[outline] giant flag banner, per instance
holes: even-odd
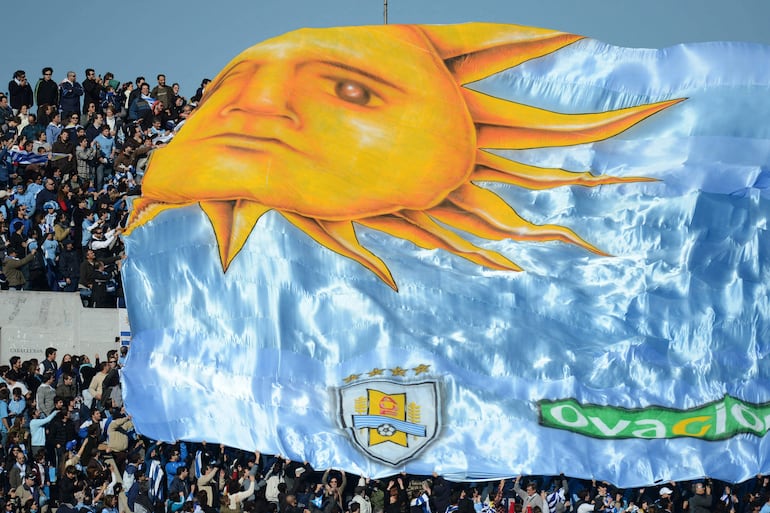
[[[134,341],[124,376],[125,401],[139,431],[154,438],[214,441],[374,477],[405,471],[420,474],[435,472],[460,480],[557,473],[608,480],[623,487],[706,476],[737,482],[770,470],[770,294],[770,193],[770,47],[737,43],[692,44],[657,50],[619,48],[580,36],[519,26],[474,23],[454,26],[385,26],[298,30],[253,46],[229,62],[206,89],[203,101],[170,144],[154,153],[131,218],[123,275]]]

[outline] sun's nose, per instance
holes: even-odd
[[[226,116],[236,111],[241,111],[249,114],[265,116],[266,115],[286,117],[297,122],[297,114],[292,105],[291,97],[295,75],[291,68],[280,63],[266,63],[255,67],[254,72],[243,79],[233,78],[241,83],[231,84],[238,91],[232,100],[222,107],[221,114]]]

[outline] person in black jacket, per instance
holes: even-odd
[[[14,74],[12,79],[8,85],[8,90],[10,98],[10,105],[16,115],[20,110],[22,105],[26,105],[29,109],[33,104],[33,91],[26,78],[26,73],[22,70],[17,70]]]
[[[35,99],[36,103],[39,107],[43,105],[55,106],[59,106],[59,88],[56,82],[52,79],[53,71],[52,67],[46,67],[42,69],[43,77],[38,80],[35,90]],[[47,125],[48,121],[46,121],[43,125]],[[38,122],[43,123],[43,119]]]
[[[64,474],[58,482],[59,502],[69,504],[74,506],[77,502],[75,498],[75,492],[82,488],[83,483],[78,479],[77,470],[74,466],[70,465],[65,470]]]
[[[78,288],[78,284],[80,268],[80,261],[72,239],[65,239],[63,242],[63,249],[59,256],[58,267],[59,276],[63,284],[62,290],[66,292],[75,292]]]
[[[96,75],[95,71],[91,68],[85,69],[86,79],[82,82],[82,86],[84,93],[82,110],[83,108],[83,114],[86,114],[89,104],[91,103],[95,104],[98,112],[101,112],[100,105],[100,96],[103,89],[101,77]]]

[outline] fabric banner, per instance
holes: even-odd
[[[770,238],[766,230],[770,205],[770,47],[737,43],[689,44],[658,50],[620,48],[578,36],[512,25],[470,24],[453,26],[389,26],[299,30],[256,45],[229,62],[208,87],[201,104],[167,148],[156,150],[134,206],[123,272],[133,343],[124,375],[125,402],[139,431],[154,438],[217,441],[376,478],[404,471],[463,480],[560,473],[606,480],[623,487],[706,476],[736,482],[770,471],[770,358]]]

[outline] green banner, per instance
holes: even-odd
[[[687,410],[679,410],[655,406],[637,409],[630,409],[589,404],[582,405],[573,399],[552,401],[544,400],[538,402],[541,425],[565,430],[600,439],[663,439],[687,437],[709,440],[725,440],[743,432],[763,437],[770,427],[770,403],[754,404],[726,395],[722,400]]]

